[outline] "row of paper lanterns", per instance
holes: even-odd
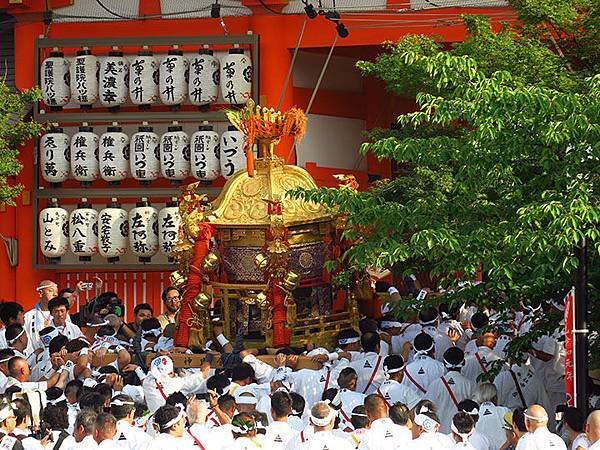
[[[143,49],[135,56],[125,57],[122,51],[114,50],[99,58],[84,46],[70,62],[57,48],[42,62],[40,79],[44,103],[54,109],[60,109],[72,101],[84,108],[89,108],[98,101],[105,107],[116,109],[130,99],[133,104],[145,107],[160,102],[166,105],[175,106],[187,102],[199,106],[205,106],[216,102],[220,92],[226,104],[245,104],[251,95],[253,71],[251,58],[240,48],[233,48],[220,60],[209,49],[201,49],[196,56],[188,60],[179,49],[174,47],[160,61],[149,49]]]
[[[178,239],[181,220],[177,201],[168,202],[160,211],[144,198],[129,211],[124,210],[115,198],[105,208],[98,211],[84,198],[70,213],[59,205],[55,198],[39,214],[40,250],[47,259],[57,261],[69,252],[78,257],[80,261],[90,261],[93,256],[98,255],[106,258],[108,262],[116,262],[129,251],[139,257],[139,262],[150,262],[152,257],[158,253],[170,254]]]
[[[160,136],[154,132],[153,127],[146,124],[139,127],[136,133],[129,137],[118,124],[108,127],[106,132],[99,135],[95,133],[93,128],[85,123],[71,136],[67,135],[61,127],[54,127],[40,139],[40,164],[43,180],[53,184],[59,184],[70,178],[80,181],[85,186],[100,178],[116,185],[130,176],[144,184],[162,177],[178,183],[190,176],[203,181],[212,181],[221,176],[228,178],[246,167],[246,155],[244,151],[245,135],[232,126],[220,135],[207,123],[200,125],[197,131],[190,136],[176,123],[168,127],[168,131]]]

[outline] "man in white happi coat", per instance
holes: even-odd
[[[456,443],[452,449],[475,450],[479,450],[470,441],[470,440],[475,429],[474,426],[474,422],[471,416],[464,412],[459,412],[452,418],[451,432],[451,436]]]
[[[444,352],[449,348],[453,347],[455,345],[447,333],[443,333],[438,330],[439,320],[439,316],[438,311],[434,308],[429,308],[419,312],[419,322],[422,327],[422,331],[428,334],[433,338],[435,346],[435,359],[442,362]]]
[[[378,450],[392,448],[395,446],[406,445],[413,439],[409,428],[395,424],[389,417],[387,404],[383,398],[377,394],[370,394],[365,400],[365,410],[370,424],[369,428],[363,435],[359,446],[359,450]]]
[[[149,410],[152,414],[161,406],[166,404],[166,400],[169,395],[175,392],[179,391],[186,395],[193,393],[201,393],[206,391],[206,379],[210,368],[210,364],[203,364],[202,371],[182,377],[175,376],[172,358],[166,356],[161,356],[156,358],[151,362],[150,371],[150,375],[144,379],[143,384],[144,395]]]
[[[501,371],[495,378],[494,383],[497,389],[498,404],[504,406],[513,410],[518,407],[525,408],[529,405],[535,404],[539,404],[546,408],[550,408],[550,402],[544,386],[541,379],[536,375],[531,367],[525,363],[522,362],[518,364],[512,364],[509,369]]]
[[[413,423],[412,434],[414,438],[408,445],[404,444],[396,447],[396,450],[441,450],[452,449],[456,443],[447,435],[439,432],[440,428],[439,419],[436,414],[430,411],[426,407],[422,407],[416,415]]]
[[[540,449],[549,450],[566,450],[566,445],[560,436],[550,432],[548,428],[548,415],[545,409],[539,405],[532,405],[524,412],[525,420],[525,424],[528,431],[517,443],[516,450],[536,450]]]
[[[466,358],[464,367],[461,372],[465,377],[477,383],[489,382],[493,381],[490,375],[490,371],[493,367],[494,362],[501,358],[493,352],[496,342],[496,337],[494,333],[486,331],[487,332],[477,332],[476,339],[477,348],[471,355]]]
[[[464,365],[464,353],[459,347],[453,347],[444,352],[444,363],[449,372],[434,381],[429,385],[425,398],[431,401],[437,406],[441,427],[441,433],[449,433],[452,419],[458,411],[458,405],[461,401],[471,398],[475,392],[476,384],[459,373]]]
[[[377,392],[386,402],[389,408],[397,403],[402,403],[411,409],[423,398],[417,394],[414,390],[409,388],[402,384],[405,365],[402,356],[398,355],[390,355],[384,359],[383,367],[384,373],[387,378],[381,385]]]
[[[32,310],[25,313],[24,318],[26,331],[31,340],[31,344],[34,349],[40,346],[38,334],[40,330],[51,325],[52,317],[48,307],[49,301],[58,295],[58,288],[57,284],[50,280],[45,280],[40,283],[36,289],[39,296],[39,300]]]
[[[27,330],[25,326],[25,317],[23,311],[23,307],[19,304],[15,302],[4,302],[0,311],[0,318],[4,326],[0,331],[0,348],[4,348],[8,347],[5,334],[7,327],[13,324],[17,324],[25,328],[27,334]],[[34,352],[32,341],[28,335],[28,346],[24,353],[28,355]]]
[[[355,330],[351,328],[349,328],[340,331],[337,336],[338,347],[336,350],[337,354],[342,352],[347,353],[351,356],[351,360],[356,360],[362,357],[360,338],[360,334]]]
[[[72,340],[84,336],[79,327],[68,320],[69,301],[67,299],[60,297],[54,297],[48,304],[48,308],[52,316],[52,321],[51,325],[61,334],[65,336],[70,340]]]
[[[384,357],[379,354],[380,350],[380,338],[378,334],[373,332],[367,332],[362,335],[361,340],[362,347],[364,351],[363,358],[357,361],[353,361],[349,364],[356,372],[358,376],[358,381],[356,391],[367,395],[375,392],[386,378],[383,372],[383,361]]]
[[[97,449],[98,445],[94,439],[95,422],[97,413],[90,409],[84,409],[83,411],[79,412],[75,420],[73,436],[76,444],[72,444],[69,450],[90,450]]]
[[[413,348],[415,352],[413,360],[405,367],[404,374],[402,381],[403,385],[415,391],[417,395],[422,397],[426,392],[431,382],[446,373],[446,369],[443,364],[433,358],[435,351],[435,345],[432,337],[426,333],[421,333],[414,338]]]
[[[497,406],[497,390],[494,384],[490,383],[484,383],[478,387],[475,396],[475,400],[479,402],[478,419],[475,426],[478,432],[488,437],[490,444],[492,450],[499,450],[507,440],[504,431],[504,415],[512,410],[502,406]]]
[[[345,367],[340,373],[337,380],[339,389],[331,403],[334,407],[338,409],[338,413],[340,421],[338,428],[344,431],[352,431],[353,427],[351,420],[351,415],[354,408],[364,403],[365,395],[356,391],[358,379],[356,371],[350,367]]]
[[[336,413],[326,402],[318,402],[311,408],[310,421],[313,431],[311,432],[305,430],[301,431],[298,435],[290,439],[285,450],[352,450],[353,446],[346,439],[339,437],[332,432],[335,423]]]
[[[489,324],[489,316],[483,312],[478,311],[473,314],[470,319],[471,328],[473,332],[472,339],[467,342],[464,348],[465,356],[466,358],[470,356],[476,352],[479,345],[477,342],[477,337],[481,335],[482,330]]]
[[[272,393],[271,400],[271,414],[273,421],[266,427],[266,431],[264,439],[264,447],[274,450],[284,450],[287,444],[294,436],[298,435],[298,431],[294,430],[288,423],[288,418],[292,412],[292,400],[290,395],[283,390]]]
[[[204,400],[193,398],[188,401],[186,413],[187,413],[188,426],[183,435],[183,438],[187,443],[188,448],[203,448],[206,450],[218,450],[222,448],[222,443],[218,437],[226,436],[226,432],[222,433],[214,433],[207,425],[206,421],[208,413],[208,403]]]
[[[110,410],[116,420],[116,431],[115,440],[118,447],[128,450],[144,450],[152,443],[152,438],[140,428],[134,426],[135,412],[135,403],[131,397],[123,394],[120,394],[112,398],[110,405]]]
[[[590,444],[589,450],[600,450],[600,410],[597,410],[590,413],[587,419],[585,428],[586,436]]]
[[[557,406],[566,403],[565,370],[565,353],[563,344],[557,338],[558,332],[551,336],[544,336],[532,344],[533,350],[533,356],[530,363],[543,383],[549,399],[548,411],[554,412]],[[550,421],[550,425],[554,428],[553,416]]]

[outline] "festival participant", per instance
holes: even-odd
[[[340,373],[337,379],[337,383],[339,388],[335,397],[332,401],[332,406],[338,409],[340,422],[338,428],[344,431],[351,431],[353,428],[351,422],[351,412],[355,407],[363,404],[365,399],[365,394],[356,391],[358,380],[358,376],[355,370],[351,367],[345,367]]]
[[[264,447],[263,436],[257,434],[257,424],[253,416],[248,413],[238,413],[233,418],[231,424],[232,433],[235,441],[232,445],[226,447],[227,450],[249,450],[260,449]]]
[[[403,385],[415,391],[416,395],[422,397],[427,391],[431,382],[440,377],[446,373],[446,369],[442,363],[434,359],[435,349],[434,339],[428,333],[420,333],[415,338],[413,343],[414,353],[413,361],[405,367],[402,382]]]
[[[310,423],[314,432],[311,433],[308,428],[299,433],[298,435],[289,440],[285,450],[323,450],[327,449],[332,450],[350,450],[354,448],[348,441],[343,438],[339,437],[332,432],[334,427],[336,414],[334,409],[331,408],[328,403],[321,401],[315,404],[311,409],[310,416]]]
[[[68,412],[64,396],[60,397],[60,388],[58,391],[58,396],[52,400],[48,400],[48,404],[43,411],[43,421],[51,431],[51,441],[48,445],[47,450],[52,447],[52,450],[67,450],[76,444],[74,437],[69,434],[67,430],[69,424],[68,421]]]
[[[597,410],[590,413],[587,419],[585,429],[587,438],[590,444],[588,450],[600,450],[600,410]]]
[[[23,450],[23,446],[20,440],[12,435],[16,425],[16,418],[12,407],[10,403],[1,400],[0,405],[0,448],[8,450]]]
[[[157,318],[160,323],[161,329],[165,330],[164,329],[169,323],[174,323],[178,312],[181,307],[181,303],[183,294],[178,288],[173,286],[169,286],[162,292],[161,296],[163,303],[165,307],[165,312],[157,317]]]
[[[52,316],[52,321],[51,325],[61,334],[65,336],[70,340],[72,340],[83,336],[83,334],[78,326],[67,320],[68,317],[69,303],[67,299],[59,297],[55,297],[49,301],[48,308]]]
[[[427,308],[429,309],[419,311],[419,323],[421,324],[423,332],[428,334],[433,338],[435,346],[435,359],[439,361],[443,361],[443,355],[446,350],[454,346],[454,342],[450,339],[449,334],[442,333],[438,330],[439,314],[435,308]],[[460,336],[456,335],[456,339]]]
[[[476,430],[480,433],[488,438],[490,442],[491,450],[499,450],[506,440],[504,429],[504,416],[511,411],[507,408],[497,405],[497,391],[495,385],[491,383],[483,383],[477,387],[474,396],[474,400],[480,404],[478,412],[479,419],[476,424]]]
[[[337,337],[338,348],[336,350],[337,353],[344,352],[348,352],[351,356],[351,360],[357,359],[361,357],[361,353],[360,334],[355,330],[351,328],[341,330],[338,334]]]
[[[358,405],[352,412],[351,420],[353,427],[353,431],[347,434],[349,441],[353,445],[355,449],[358,449],[364,437],[364,434],[368,431],[369,425],[369,419],[366,413],[365,407],[362,405]]]
[[[366,397],[364,404],[366,414],[369,420],[369,430],[365,432],[358,448],[361,450],[373,450],[393,447],[402,445],[402,443],[407,444],[411,441],[412,436],[410,430],[406,427],[397,425],[389,418],[388,411],[388,407],[384,399],[380,395],[372,394]]]
[[[228,425],[230,425],[232,417],[235,415],[236,407],[235,398],[229,394],[225,394],[218,397],[211,395],[210,402],[211,410],[207,416],[207,425],[209,429],[221,427]]]
[[[271,397],[271,416],[273,420],[266,428],[264,443],[264,447],[275,450],[280,450],[284,449],[291,438],[299,433],[288,424],[288,419],[292,412],[292,399],[288,392],[279,390],[273,393]]]
[[[474,427],[469,438],[469,443],[477,450],[491,450],[491,445],[489,439],[475,428],[479,420],[479,405],[474,401],[470,399],[465,399],[458,404],[458,413],[463,412],[467,414],[472,418]]]
[[[156,318],[150,318],[144,320],[141,324],[141,343],[140,343],[142,351],[153,351],[155,346],[158,342],[159,338],[162,334],[162,330],[160,321]]]
[[[5,391],[8,380],[9,373],[8,368],[8,363],[11,358],[15,356],[14,350],[7,348],[1,348],[0,351],[0,393],[3,393]]]
[[[114,440],[117,430],[116,418],[109,413],[102,413],[97,415],[95,423],[94,434],[94,439],[98,445],[98,450],[117,450],[122,447],[119,447]]]
[[[188,441],[183,438],[186,428],[186,413],[182,408],[170,405],[165,405],[158,408],[154,415],[154,425],[158,434],[153,441],[149,448],[152,450],[182,450],[188,448]]]
[[[495,354],[493,350],[496,344],[496,336],[493,332],[485,331],[477,331],[475,340],[477,347],[465,360],[465,365],[462,370],[462,374],[467,378],[476,383],[491,382],[490,375],[490,371],[494,362],[500,360],[499,356]]]
[[[17,398],[12,401],[11,406],[15,415],[16,423],[15,429],[13,430],[12,435],[20,441],[23,446],[24,450],[42,450],[49,441],[49,435],[45,436],[41,441],[33,437],[31,428],[32,426],[32,411],[31,406],[27,400],[22,398]]]
[[[426,398],[433,402],[438,407],[438,414],[441,421],[441,430],[444,434],[449,432],[452,419],[458,410],[458,405],[461,401],[472,397],[475,391],[476,385],[475,383],[461,375],[461,370],[464,365],[464,353],[459,347],[451,347],[444,354],[444,363],[448,373],[435,380],[430,384],[426,394]]]
[[[141,327],[141,323],[145,320],[153,317],[153,310],[151,306],[147,303],[142,303],[135,306],[134,311],[134,321],[124,325],[117,336],[119,338],[122,340],[127,340],[132,339]]]
[[[148,408],[152,414],[161,406],[165,404],[168,396],[174,392],[180,391],[184,394],[200,393],[206,391],[206,379],[210,368],[210,364],[203,364],[202,370],[196,373],[181,377],[176,376],[174,372],[173,362],[171,358],[167,356],[161,356],[156,358],[151,362],[150,375],[145,378],[143,382],[143,390]]]
[[[19,304],[15,302],[5,302],[0,304],[0,319],[4,327],[0,331],[0,348],[4,348],[8,347],[5,335],[6,329],[9,325],[17,324],[24,327],[25,323],[24,312],[23,307]],[[27,350],[28,355],[33,351],[31,344]]]
[[[566,443],[569,450],[586,450],[590,445],[588,440],[584,431],[585,423],[585,418],[582,412],[578,408],[572,407],[567,407],[562,416],[562,434],[561,436]]]
[[[34,349],[40,347],[38,335],[39,331],[44,328],[51,325],[52,316],[48,308],[48,304],[50,300],[58,295],[58,288],[57,284],[50,280],[45,280],[40,283],[36,289],[39,296],[39,300],[32,310],[26,312],[24,316],[25,324],[25,329],[32,342],[32,346]]]
[[[470,441],[475,428],[474,427],[474,422],[471,416],[464,412],[459,412],[452,418],[451,435],[456,443],[452,449],[479,450]]]
[[[144,450],[149,446],[152,440],[150,436],[142,430],[134,426],[135,420],[135,404],[132,398],[127,395],[120,394],[113,397],[110,403],[110,411],[116,420],[116,434],[115,436],[116,444],[119,448],[133,450]]]
[[[402,356],[398,355],[388,355],[383,362],[383,370],[387,379],[381,385],[377,393],[382,396],[390,408],[397,403],[401,403],[412,409],[418,403],[421,398],[414,390],[409,388],[402,384],[405,365]]]
[[[396,446],[396,450],[442,450],[454,448],[454,441],[448,436],[439,432],[440,426],[440,421],[436,414],[425,407],[420,407],[413,421],[412,435],[415,439],[407,444]]]
[[[29,338],[25,329],[25,328],[20,325],[15,323],[6,327],[5,336],[9,348],[13,350],[16,356],[22,357],[27,360],[31,367],[37,363],[37,357],[39,353],[39,349],[31,353],[26,353],[30,347]]]
[[[74,425],[74,430],[73,435],[75,442],[70,448],[69,450],[93,450],[98,448],[98,445],[94,439],[94,432],[95,430],[97,413],[90,409],[83,409],[77,416]]]
[[[532,405],[524,412],[526,427],[528,431],[519,441],[515,450],[528,450],[541,449],[566,450],[566,445],[560,437],[550,432],[548,428],[548,422],[549,418],[545,409],[539,405]]]
[[[479,346],[477,342],[477,338],[481,336],[482,330],[489,325],[489,317],[485,312],[477,311],[471,315],[471,317],[469,321],[471,329],[473,333],[472,339],[467,342],[464,349],[465,356],[468,357],[474,354],[477,350]]]
[[[366,332],[361,337],[361,344],[363,351],[363,357],[359,360],[350,362],[350,365],[356,372],[358,376],[356,391],[367,395],[375,392],[386,378],[383,371],[383,361],[384,357],[380,355],[380,344],[381,340],[378,334],[373,332]]]
[[[532,352],[531,364],[535,372],[539,377],[543,384],[548,396],[549,403],[546,405],[547,411],[555,411],[557,406],[566,403],[565,378],[565,353],[563,344],[556,339],[556,333],[552,336],[543,336],[532,344],[533,349]],[[554,430],[556,424],[554,418],[554,413],[549,422],[550,429]]]
[[[197,447],[206,450],[216,450],[221,448],[221,442],[214,435],[208,427],[206,422],[208,413],[208,405],[206,401],[193,397],[188,400],[186,410],[188,425],[183,437],[188,441],[188,447],[191,448]]]

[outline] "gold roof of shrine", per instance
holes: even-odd
[[[291,165],[285,165],[283,159],[276,157],[268,157],[255,160],[255,173],[253,177],[249,176],[247,171],[240,171],[227,181],[218,197],[213,201],[211,210],[205,212],[206,221],[217,226],[234,226],[257,227],[270,226],[271,220],[268,211],[269,201],[281,201],[284,226],[290,226],[311,223],[330,221],[334,219],[335,214],[323,205],[312,202],[286,197],[286,192],[299,187],[309,189],[316,189],[317,185],[311,176],[305,169]]]

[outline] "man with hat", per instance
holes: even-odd
[[[435,351],[435,346],[433,338],[428,334],[423,332],[416,336],[413,343],[414,354],[413,361],[408,364],[405,368],[402,384],[416,392],[417,395],[422,396],[426,393],[431,382],[447,372],[443,364],[433,358]]]
[[[401,383],[403,381],[405,364],[401,355],[388,355],[383,362],[383,370],[387,379],[381,385],[377,392],[386,402],[389,408],[397,403],[402,403],[411,409],[420,401],[421,396],[416,393],[414,389],[409,388]]]
[[[444,352],[444,364],[449,373],[435,380],[430,384],[425,397],[434,403],[438,408],[438,415],[441,421],[441,429],[442,433],[449,433],[452,419],[458,411],[458,406],[460,402],[466,399],[472,398],[476,388],[476,384],[462,375],[461,370],[464,365],[464,353],[459,347],[452,347]]]

